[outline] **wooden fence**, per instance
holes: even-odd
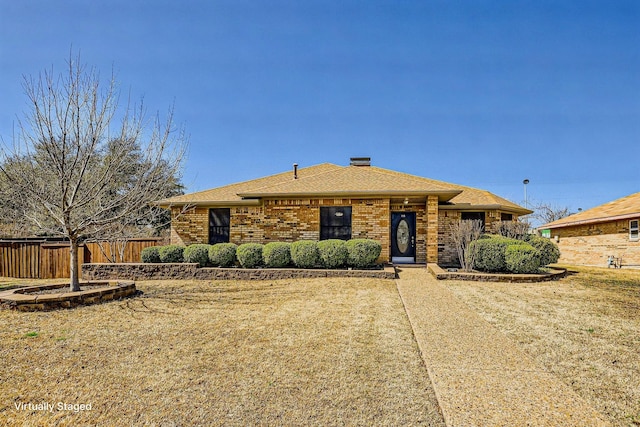
[[[66,278],[70,277],[70,246],[68,242],[60,241],[26,240],[0,240],[0,277],[28,278],[39,279]],[[146,247],[159,245],[162,239],[131,239],[125,246],[123,262],[140,262],[140,252]],[[98,243],[90,242],[79,246],[78,263],[102,263],[111,261],[102,252]],[[101,243],[107,254],[111,253],[110,243]]]

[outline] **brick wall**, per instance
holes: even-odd
[[[390,259],[390,226],[389,199],[373,199],[369,200],[352,200],[352,238],[365,238],[375,240],[381,243],[382,247],[382,251],[378,261],[388,262]]]
[[[389,199],[292,199],[290,200],[264,200],[264,218],[261,226],[264,231],[264,242],[275,241],[319,240],[320,234],[320,206],[352,206],[352,238],[366,238],[379,241],[383,248],[379,261],[387,261],[389,257]]]
[[[427,199],[427,232],[427,257],[426,261],[429,263],[436,263],[440,262],[438,249],[439,237],[439,214],[438,197],[434,195],[429,195]]]
[[[319,207],[326,205],[348,205],[349,201],[340,199],[336,200],[332,199],[328,200],[310,199],[294,199],[290,200],[264,200],[265,211],[263,227],[264,231],[265,242],[274,241],[282,241],[291,242],[299,240],[319,240],[320,221]]]
[[[559,262],[569,264],[584,265],[607,266],[607,257],[612,256],[622,259],[622,265],[640,265],[640,241],[629,241],[629,219],[612,221],[602,223],[581,225],[550,230],[552,239],[556,238],[561,254]]]
[[[320,206],[352,206],[352,237],[373,239],[379,241],[383,247],[379,261],[390,261],[390,212],[416,212],[416,262],[421,263],[429,262],[444,265],[457,265],[457,255],[450,236],[450,223],[461,220],[459,212],[451,210],[439,210],[437,196],[429,196],[426,204],[390,204],[390,199],[311,199],[265,200],[262,206],[252,206],[234,207],[230,209],[231,218],[230,241],[237,244],[252,242],[264,243],[275,241],[319,240],[320,230]],[[183,214],[177,215],[180,209],[174,208],[171,232],[171,242],[175,244],[189,245],[195,243],[208,243],[208,208],[194,208]],[[487,211],[486,216],[487,225],[499,218],[500,211]]]
[[[381,261],[387,261],[389,257],[389,231],[390,227],[389,208],[389,199],[332,199],[301,199],[265,200],[263,206],[233,207],[229,210],[231,215],[230,241],[237,244],[251,242],[266,243],[272,241],[280,241],[291,242],[299,240],[319,240],[320,232],[320,206],[352,206],[352,237],[378,240],[382,245]],[[171,243],[186,245],[194,243],[208,243],[208,208],[195,208],[182,215],[177,215],[180,210],[176,208],[173,217],[171,231]]]
[[[265,238],[263,226],[264,220],[264,208],[261,206],[254,206],[248,207],[234,207],[230,208],[230,242],[238,244],[245,243],[263,243]],[[208,239],[202,243],[208,243]]]
[[[460,215],[459,211],[447,210],[440,210],[438,217],[438,263],[445,266],[458,264],[458,256],[452,239],[450,230],[451,224],[460,221]]]
[[[196,243],[208,243],[209,227],[209,222],[208,218],[209,212],[209,208],[193,208],[182,214],[179,207],[173,207],[171,210],[172,217],[171,224],[171,244],[189,245]]]

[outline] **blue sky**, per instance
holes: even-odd
[[[190,134],[190,147],[183,180],[190,192],[288,170],[294,162],[302,167],[325,162],[346,165],[352,156],[371,156],[373,165],[488,190],[520,204],[524,202],[523,178],[531,180],[527,188],[529,201],[586,209],[640,190],[640,2],[611,0],[459,1],[213,1],[104,1],[0,0],[0,135],[10,143],[12,126],[27,104],[21,85],[23,75],[35,75],[49,67],[62,71],[72,45],[86,63],[97,67],[105,77],[114,69],[124,93],[144,98],[150,113],[163,112],[175,102],[176,118]]]

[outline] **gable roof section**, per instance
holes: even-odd
[[[408,195],[420,195],[437,194],[444,200],[449,200],[462,191],[450,186],[441,185],[435,181],[424,179],[407,174],[390,174],[386,170],[375,167],[365,166],[347,166],[306,177],[301,177],[276,184],[241,193],[238,196],[250,198],[265,197],[278,197],[341,196]]]
[[[182,205],[186,204],[195,205],[205,205],[210,206],[236,204],[255,204],[255,201],[246,201],[237,194],[273,185],[292,180],[293,172],[289,171],[281,173],[247,181],[232,184],[211,189],[168,198],[157,202],[158,206],[167,207],[173,205]],[[328,171],[340,169],[342,167],[328,163],[298,169],[298,175],[299,179],[305,178]]]
[[[340,166],[328,163],[298,169],[298,178],[294,180],[292,170],[270,176],[170,198],[157,202],[158,206],[167,207],[174,205],[215,206],[244,205],[258,205],[261,198],[318,197],[326,196],[331,197],[415,196],[438,195],[440,202],[449,202],[451,208],[491,208],[507,210],[528,215],[531,211],[487,191],[463,186],[372,166]]]
[[[638,192],[595,207],[566,217],[538,227],[540,229],[547,229],[564,227],[585,224],[640,217],[640,192]]]

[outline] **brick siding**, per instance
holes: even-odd
[[[640,241],[629,241],[629,219],[621,220],[551,229],[551,237],[555,240],[557,235],[557,241],[561,254],[559,262],[568,264],[602,266],[607,266],[607,257],[612,256],[620,258],[623,265],[629,265],[640,266]]]
[[[209,208],[192,208],[183,213],[177,206],[171,209],[172,218],[171,223],[171,243],[183,245],[187,246],[191,244],[200,243],[208,243],[209,227]]]
[[[381,242],[382,250],[379,261],[390,262],[391,229],[390,218],[391,212],[416,212],[416,263],[439,263],[443,265],[457,264],[457,255],[450,236],[450,224],[454,221],[459,221],[460,215],[458,211],[439,209],[437,196],[429,196],[426,204],[413,204],[391,203],[389,198],[371,199],[358,199],[340,198],[264,200],[261,206],[230,207],[230,241],[237,244],[252,242],[263,243],[274,241],[320,240],[320,206],[352,206],[352,238],[367,238]],[[186,245],[197,243],[208,243],[209,229],[208,208],[197,207],[179,215],[179,209],[172,208],[171,243]],[[499,217],[499,211],[488,211],[486,216],[487,225]]]

